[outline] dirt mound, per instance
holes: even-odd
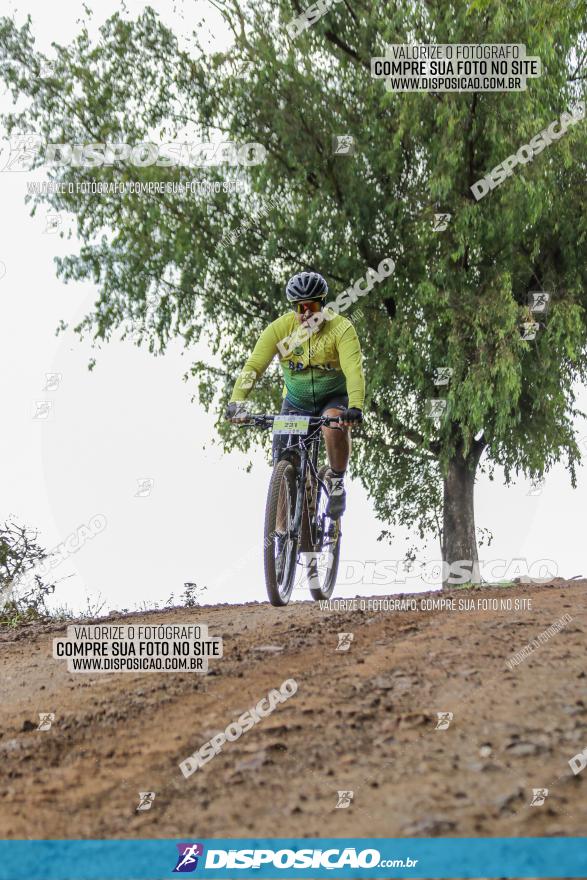
[[[456,603],[455,610],[327,610],[307,601],[279,610],[264,604],[204,607],[117,617],[117,623],[207,623],[211,634],[224,639],[224,658],[211,661],[209,675],[181,673],[69,674],[65,662],[52,659],[51,641],[64,627],[32,626],[0,635],[2,670],[0,709],[0,825],[6,838],[97,838],[407,836],[582,836],[585,826],[584,773],[573,774],[568,761],[587,747],[587,712],[584,621],[587,604],[587,580],[524,586],[444,593]],[[290,677],[298,683],[298,692],[186,779],[178,764]],[[149,809],[138,810],[139,792],[156,792]],[[49,730],[37,730],[39,713],[55,713]],[[353,633],[348,650],[337,650],[339,633]],[[561,631],[542,634],[557,621],[565,621]],[[434,593],[416,596],[416,600],[440,598]]]

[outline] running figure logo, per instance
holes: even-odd
[[[198,863],[198,858],[203,855],[204,848],[202,844],[198,843],[184,844],[176,844],[179,853],[177,863],[173,871],[175,873],[194,872]]]
[[[548,310],[550,298],[550,293],[541,291],[534,291],[529,294],[529,303],[531,312],[545,314]]]
[[[55,713],[39,713],[39,717],[40,721],[37,730],[42,731],[46,731],[51,729],[52,722],[55,720]]]
[[[151,791],[152,792],[139,792],[139,803],[137,807],[136,806],[136,811],[145,811],[150,810],[156,796],[156,793]]]
[[[333,155],[354,155],[355,151],[355,143],[353,135],[338,135],[333,137],[332,141],[333,145]]]
[[[535,789],[532,789],[533,793],[532,799],[529,806],[540,806],[544,804],[545,800],[548,795],[549,790],[546,788],[539,788]]]
[[[435,213],[434,217],[433,226],[433,231],[437,232],[441,231],[445,231],[448,227],[452,216],[452,214],[448,213]]]
[[[449,728],[451,722],[455,715],[451,712],[436,712],[438,720],[435,729],[438,730],[445,730]]]
[[[344,809],[349,808],[352,802],[354,795],[354,791],[350,790],[344,791],[337,791],[337,800],[336,809]]]
[[[349,651],[354,637],[354,633],[338,633],[338,642],[337,646],[336,651],[342,652]]]

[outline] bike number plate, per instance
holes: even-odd
[[[307,434],[310,423],[310,416],[301,416],[293,414],[286,414],[275,418],[273,424],[273,435],[301,434]]]

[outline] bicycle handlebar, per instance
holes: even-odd
[[[261,414],[247,415],[244,421],[235,420],[233,423],[240,427],[261,427],[268,428],[272,426],[275,419],[281,417],[278,415]],[[334,423],[340,423],[340,417],[310,416],[310,422],[309,427],[327,426]]]

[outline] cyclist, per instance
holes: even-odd
[[[350,428],[362,421],[365,390],[360,344],[354,327],[349,320],[338,314],[325,319],[323,309],[328,290],[326,280],[318,272],[302,272],[291,277],[286,286],[286,296],[293,310],[271,323],[262,333],[235,384],[225,417],[234,423],[246,418],[238,404],[245,400],[257,379],[264,373],[275,355],[279,355],[285,383],[281,412],[317,416],[341,417],[342,424],[322,428],[331,472],[331,488],[327,515],[335,519],[344,513],[346,502],[344,478],[351,450]],[[277,462],[281,449],[280,438],[274,436],[272,461]],[[307,337],[290,351],[291,343],[300,327],[307,329],[300,337]]]

